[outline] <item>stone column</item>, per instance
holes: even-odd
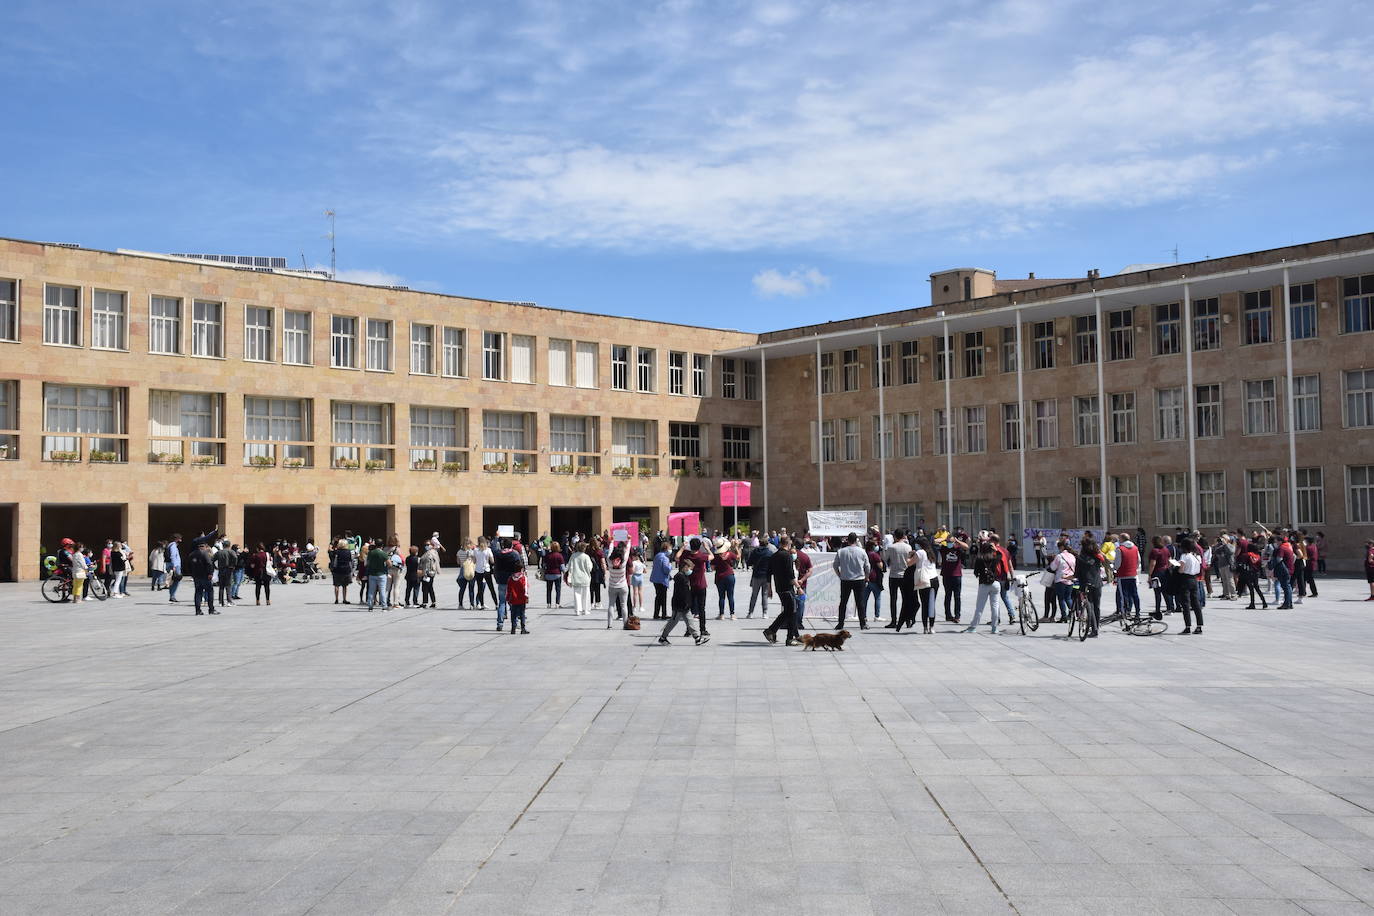
[[[411,539],[411,507],[408,502],[404,504],[392,504],[387,507],[387,537],[394,533],[398,535],[403,545],[408,547]]]
[[[148,563],[148,555],[153,545],[149,540],[148,520],[149,512],[147,502],[128,502],[123,506],[122,528],[133,555],[134,576],[146,578],[149,574]]]
[[[13,520],[11,568],[17,581],[37,580],[41,562],[40,545],[48,554],[55,555],[57,544],[41,544],[41,503],[35,500],[17,502],[15,508]]]
[[[218,506],[218,525],[221,536],[230,538],[232,543],[245,544],[244,507],[243,503],[225,503]]]

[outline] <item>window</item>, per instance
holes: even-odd
[[[707,396],[708,390],[709,369],[710,357],[705,354],[692,354],[691,396],[700,398]],[[750,361],[744,360],[741,367],[743,371],[744,383],[744,397],[750,399],[757,399],[757,365]]]
[[[1055,348],[1054,325],[1053,321],[1034,322],[1032,341],[1032,369],[1053,369],[1055,364]]]
[[[505,380],[505,336],[502,332],[483,331],[483,380]]]
[[[1161,440],[1181,440],[1186,438],[1184,388],[1156,389],[1156,439]]]
[[[1079,521],[1081,527],[1102,527],[1102,502],[1101,477],[1078,477],[1077,482]]]
[[[222,358],[224,354],[224,306],[222,302],[194,300],[192,320],[192,355],[201,357]]]
[[[875,414],[872,418],[873,446],[873,455],[875,459],[891,459],[895,457],[894,427],[894,418],[891,414],[886,417]]]
[[[1224,434],[1222,411],[1222,391],[1221,384],[1195,385],[1195,437],[1201,439],[1222,438]]]
[[[982,331],[964,333],[964,376],[968,378],[982,377],[984,371],[984,335]]]
[[[1374,523],[1374,465],[1364,465],[1362,466],[1348,466],[1347,471],[1347,487],[1348,495],[1347,516],[1349,523]]]
[[[1278,415],[1275,380],[1270,379],[1244,381],[1244,435],[1258,435],[1278,433]]]
[[[0,431],[18,429],[18,382],[11,380],[0,380]],[[19,456],[19,436],[10,433],[0,432],[0,456],[0,460],[17,460]]]
[[[331,367],[357,369],[357,341],[358,319],[353,317],[331,316]]]
[[[918,343],[914,340],[901,342],[899,346],[900,350],[900,383],[904,385],[917,383],[919,376],[919,366]]]
[[[44,388],[44,432],[64,435],[45,435],[43,445],[43,460],[51,460],[54,452],[73,452],[81,454],[81,437],[88,437],[86,455],[96,451],[114,452],[120,462],[126,458],[126,440],[121,438],[125,431],[125,388],[83,387],[45,383]]]
[[[1018,369],[1017,327],[1002,327],[1001,336],[1002,340],[1001,359],[1001,368],[1004,373],[1015,373]]]
[[[1019,403],[1002,404],[1003,432],[1003,450],[1008,451],[1020,450],[1022,438],[1021,431],[1020,408]]]
[[[431,375],[435,374],[435,329],[434,325],[412,323],[410,327],[410,372],[414,374]]]
[[[1137,476],[1115,476],[1111,477],[1112,497],[1112,523],[1119,526],[1139,526],[1139,480]]]
[[[938,408],[934,411],[935,439],[934,447],[936,455],[945,455],[950,447],[948,413],[942,408]]]
[[[526,335],[510,335],[510,365],[509,369],[511,382],[529,384],[535,381],[535,364],[536,342],[534,336]]]
[[[483,411],[483,445],[484,449],[501,450],[528,451],[530,443],[529,426],[529,415],[515,412]],[[504,456],[499,453],[484,459],[484,464],[496,463],[504,460]]]
[[[1080,396],[1074,398],[1074,416],[1075,444],[1079,446],[1093,446],[1099,444],[1100,428],[1099,402],[1096,396]]]
[[[934,377],[936,381],[942,381],[946,379],[947,372],[952,374],[953,367],[948,363],[952,357],[951,351],[952,343],[950,339],[942,336],[934,338]]]
[[[1034,430],[1033,447],[1037,449],[1053,449],[1058,447],[1058,433],[1057,400],[1051,399],[1033,401]]]
[[[1197,475],[1199,510],[1198,525],[1225,525],[1227,521],[1225,475],[1223,471],[1200,471]]]
[[[654,421],[630,419],[613,419],[612,428],[612,461],[613,471],[621,468],[632,469],[636,466],[656,468],[656,462],[649,459],[635,456],[647,456],[658,452],[657,426]]]
[[[1193,351],[1207,351],[1219,349],[1221,345],[1219,301],[1216,297],[1196,299],[1192,304],[1193,316]]]
[[[924,521],[924,515],[923,504],[918,502],[888,502],[886,506],[887,512],[885,523],[880,517],[882,506],[874,506],[874,517],[879,519],[879,526],[885,530],[889,530],[898,527],[914,530]]]
[[[571,382],[572,341],[564,339],[556,339],[550,338],[548,342],[547,359],[547,380],[549,385],[563,387],[569,386]]]
[[[668,363],[668,394],[673,395],[685,395],[685,366],[686,354],[678,351],[670,351]]]
[[[638,392],[656,392],[656,350],[648,348],[637,348],[636,355]]]
[[[392,342],[393,328],[391,320],[366,319],[366,341],[367,369],[388,372],[392,370]]]
[[[1136,442],[1136,400],[1134,392],[1110,394],[1110,444],[1130,444]]]
[[[150,301],[149,333],[150,337],[150,352],[161,354],[179,354],[181,350],[181,299],[153,296]]]
[[[1132,359],[1134,354],[1134,341],[1133,308],[1108,312],[1108,360],[1113,361]]]
[[[1246,471],[1249,514],[1246,518],[1266,525],[1278,525],[1280,521],[1280,503],[1279,470],[1275,468]]]
[[[585,416],[551,415],[549,419],[550,441],[550,451],[558,454],[560,462],[575,455],[586,455],[594,451],[591,431],[593,418]],[[588,464],[580,459],[576,461],[567,461],[562,463],[577,464]]]
[[[1158,527],[1186,527],[1188,511],[1187,476],[1185,472],[1157,474],[1157,483],[1159,504]]]
[[[287,310],[284,316],[283,341],[283,362],[294,365],[310,365],[312,361],[311,332],[312,316],[308,312]]]
[[[835,370],[835,354],[831,352],[822,352],[820,356],[819,382],[821,393],[826,394],[834,393],[836,389]]]
[[[991,518],[986,500],[956,500],[951,511],[948,504],[943,501],[936,502],[936,517],[941,520],[947,520],[951,528],[961,527],[968,531],[977,531],[991,526]]]
[[[1374,330],[1374,274],[1357,277],[1351,277],[1343,279],[1342,333],[1353,333]]]
[[[1182,353],[1182,335],[1179,303],[1154,306],[1155,325],[1154,330],[1154,355],[1168,355]]]
[[[1026,501],[1026,520],[1021,519],[1021,499],[1007,499],[1004,503],[1008,525],[1008,531],[1017,535],[1018,539],[1022,537],[1026,528],[1037,529],[1051,529],[1046,536],[1063,528],[1059,498],[1049,498],[1028,497]]]
[[[986,409],[982,406],[964,407],[964,428],[965,450],[970,453],[980,453],[986,451]]]
[[[455,464],[466,470],[466,411],[461,409],[432,407],[412,406],[410,410],[410,453],[411,467],[423,470],[438,470],[445,464]]]
[[[843,434],[841,460],[851,462],[861,460],[860,443],[861,439],[860,432],[860,422],[858,418],[846,418],[841,421]]]
[[[1076,316],[1074,322],[1075,331],[1074,338],[1074,362],[1078,364],[1094,363],[1097,359],[1097,320],[1096,315]]]
[[[612,377],[611,382],[613,390],[629,390],[629,347],[622,345],[612,345],[611,352],[611,367]]]
[[[822,420],[819,426],[819,457],[822,462],[835,462],[837,453],[836,442],[836,420]],[[813,420],[813,444],[816,440],[816,424]],[[813,463],[817,457],[813,452]]]
[[[1303,525],[1325,524],[1323,470],[1319,467],[1300,467],[1296,469],[1297,517],[1294,524]]]
[[[739,396],[737,361],[735,358],[723,358],[721,362],[721,397],[733,400]]]
[[[598,373],[598,345],[594,342],[588,342],[578,341],[575,347],[575,381],[576,387],[587,389],[595,389],[599,386]]]
[[[244,400],[244,463],[251,464],[261,461],[274,462],[278,449],[284,459],[300,461],[304,465],[311,465],[311,447],[307,443],[310,439],[310,400],[301,399],[258,397],[248,396]],[[292,445],[276,446],[270,443],[299,443]]]
[[[19,341],[18,291],[19,286],[16,280],[0,280],[0,340],[9,341]]]
[[[1243,294],[1243,310],[1242,319],[1243,344],[1253,344],[1270,343],[1273,339],[1271,292],[1267,290],[1254,291]]]
[[[856,391],[859,387],[859,376],[860,372],[859,349],[852,348],[842,351],[842,369],[841,382],[843,391]]]
[[[80,346],[80,293],[77,287],[46,285],[45,289],[44,310],[44,343],[69,346]]]
[[[351,402],[337,402],[332,402],[332,425],[334,442],[344,444],[384,445],[392,443],[390,405],[377,403]]]
[[[669,452],[672,470],[676,472],[691,471],[701,468],[705,473],[701,460],[706,456],[701,424],[691,423],[669,422]]]
[[[273,357],[273,310],[270,308],[247,306],[244,312],[244,359],[251,361],[271,361]]]
[[[755,427],[725,425],[721,427],[722,437],[722,445],[723,473],[726,478],[736,479],[757,477],[761,475],[761,466],[756,457],[761,454],[758,445],[759,429]]]
[[[447,377],[466,377],[466,330],[462,328],[445,327],[443,331],[443,375]]]
[[[1345,401],[1345,427],[1350,428],[1365,428],[1374,426],[1374,369],[1348,371],[1344,373]]]
[[[91,347],[101,349],[126,350],[126,296],[122,293],[95,289],[92,294],[92,314]],[[1,296],[4,288],[0,288]]]
[[[907,412],[898,415],[900,457],[907,458],[914,458],[920,456],[920,425],[918,412]]]
[[[887,343],[879,347],[875,345],[873,349],[873,387],[890,387],[893,383],[893,344]]]
[[[222,443],[213,441],[197,441],[189,443],[189,454],[183,451],[181,439],[214,440],[223,439],[222,396],[209,393],[151,390],[149,394],[149,452],[156,456],[166,454],[176,456],[187,462],[197,459],[212,459],[206,463],[222,464]]]
[[[1289,291],[1289,323],[1289,337],[1294,340],[1311,339],[1317,337],[1317,308],[1314,283],[1292,284]]]
[[[1295,376],[1293,380],[1293,418],[1294,430],[1298,432],[1318,431],[1321,427],[1320,394],[1320,376],[1315,375]]]

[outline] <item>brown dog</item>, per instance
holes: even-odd
[[[843,642],[851,637],[851,633],[847,630],[843,630],[837,633],[826,633],[806,634],[801,637],[803,644],[803,650],[809,649],[814,652],[818,647],[830,651],[836,650],[843,651]]]

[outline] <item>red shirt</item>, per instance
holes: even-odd
[[[690,577],[690,583],[693,590],[707,590],[707,565],[710,560],[710,555],[699,549],[697,552],[689,554],[694,563],[694,567]]]
[[[804,590],[806,584],[812,569],[813,564],[809,557],[803,552],[798,550],[795,556],[795,562],[797,573],[797,586],[798,590]]]
[[[1161,572],[1169,570],[1171,555],[1168,549],[1163,547],[1151,549],[1149,554],[1150,570],[1150,576],[1156,576]]]
[[[506,586],[507,592],[507,603],[511,605],[520,605],[522,606],[527,604],[527,580],[525,576],[519,575],[509,579]]]
[[[1137,577],[1139,570],[1139,562],[1140,558],[1139,549],[1133,543],[1128,546],[1118,545],[1117,552],[1121,559],[1121,563],[1117,572],[1120,577]]]
[[[1294,570],[1295,556],[1292,546],[1286,539],[1277,548],[1280,558],[1284,564],[1289,575],[1292,575]]]
[[[726,553],[718,554],[714,559],[712,564],[714,570],[716,583],[719,584],[721,580],[727,577],[733,577],[735,574],[735,563],[737,558],[733,551],[727,551]]]

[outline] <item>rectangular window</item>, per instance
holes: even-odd
[[[1080,527],[1102,527],[1102,504],[1101,477],[1078,477],[1077,481],[1079,516]]]
[[[1017,338],[1017,327],[1002,327],[1001,334],[1001,368],[1004,373],[1013,373],[1017,371],[1018,361]]]
[[[126,389],[105,387],[82,387],[66,385],[45,384],[43,388],[44,398],[44,432],[42,454],[43,460],[52,460],[54,452],[74,453],[88,457],[97,451],[114,453],[118,461],[126,461],[125,416]],[[83,436],[86,447],[83,454]]]
[[[734,358],[723,358],[721,362],[721,394],[723,398],[734,399],[739,396],[738,387],[738,373],[737,366],[739,361]]]
[[[71,346],[81,346],[80,328],[80,293],[78,288],[74,287],[47,285],[45,289],[44,308],[44,343]]]
[[[153,295],[150,300],[149,332],[150,338],[150,352],[160,354],[179,354],[181,350],[181,313],[182,303],[180,299]]]
[[[304,466],[312,465],[312,449],[308,443],[311,439],[310,400],[304,399],[257,397],[249,396],[244,398],[244,464],[252,464],[262,461],[274,462],[279,451],[284,460],[298,461]],[[273,443],[297,443],[293,445],[277,445]]]
[[[1192,304],[1193,316],[1193,347],[1195,351],[1207,351],[1219,349],[1221,345],[1219,299],[1215,297],[1194,300]]]
[[[312,361],[311,333],[312,317],[309,312],[287,310],[284,315],[283,342],[283,362],[294,365],[310,365]]]
[[[393,346],[393,321],[368,318],[366,322],[366,351],[367,359],[366,368],[370,370],[390,372],[393,366],[392,358]]]
[[[594,342],[577,341],[575,348],[576,363],[575,368],[575,381],[576,387],[587,389],[595,389],[599,386],[598,371],[598,345]]]
[[[1225,525],[1227,521],[1225,475],[1223,471],[1200,471],[1197,475],[1199,510],[1199,525]]]
[[[750,400],[760,400],[760,376],[762,369],[761,361],[746,360],[741,363],[743,390],[743,398]]]
[[[1154,355],[1167,355],[1182,353],[1182,334],[1179,302],[1154,306]]]
[[[707,354],[692,354],[691,396],[701,398],[708,395],[709,368],[710,358]],[[744,381],[744,398],[757,399],[757,371],[754,363],[746,360],[742,362]]]
[[[612,428],[612,469],[613,473],[620,469],[650,468],[653,473],[657,474],[657,460],[647,457],[636,457],[655,455],[659,451],[656,421],[624,419],[613,419]]]
[[[1159,501],[1158,526],[1170,528],[1187,526],[1188,505],[1187,474],[1181,472],[1157,474],[1158,503]]]
[[[919,365],[918,342],[914,340],[900,342],[899,346],[900,354],[900,384],[906,385],[917,383],[919,376]]]
[[[1186,438],[1185,411],[1186,407],[1183,388],[1156,389],[1156,439],[1161,440],[1181,440]]]
[[[1089,364],[1097,361],[1097,320],[1096,315],[1076,316],[1074,322],[1074,363],[1079,364]]]
[[[1195,436],[1200,439],[1222,438],[1224,434],[1222,411],[1222,389],[1220,384],[1195,385]]]
[[[1099,402],[1097,396],[1079,396],[1074,398],[1074,414],[1075,444],[1079,446],[1094,446],[1099,444],[1100,430]]]
[[[853,462],[861,459],[860,444],[861,446],[860,423],[859,418],[847,418],[841,421],[843,430],[842,461]]]
[[[202,463],[222,464],[223,443],[215,441],[197,441],[188,443],[189,455],[183,449],[182,439],[219,440],[224,437],[222,415],[223,400],[221,395],[195,392],[151,390],[149,394],[149,453],[155,456],[174,455],[189,463],[198,459],[211,459]]]
[[[991,527],[991,518],[987,500],[955,500],[952,511],[947,502],[941,501],[936,502],[936,517],[943,520],[948,518],[950,527],[961,527],[968,531],[976,531]]]
[[[1136,440],[1136,400],[1134,392],[1110,394],[1110,444],[1133,444]]]
[[[244,312],[244,360],[268,362],[273,359],[273,310],[270,308],[246,306]]]
[[[483,380],[505,380],[505,333],[490,331],[483,331]]]
[[[528,451],[532,445],[529,427],[529,415],[524,413],[493,411],[483,411],[483,445],[485,449],[505,451]],[[498,454],[483,461],[485,465],[505,460]]]
[[[952,356],[952,341],[946,337],[935,337],[934,342],[934,377],[936,381],[945,381],[947,373],[952,375],[953,367],[950,363]]]
[[[1134,341],[1133,308],[1108,312],[1108,360],[1115,361],[1131,359],[1134,354]]]
[[[224,354],[224,302],[194,300],[192,320],[192,355],[201,357],[222,358]]]
[[[549,338],[547,346],[547,381],[549,385],[554,386],[565,387],[571,385],[572,340]]]
[[[842,367],[841,382],[843,391],[856,391],[859,387],[860,364],[858,347],[842,350]]]
[[[668,394],[673,395],[685,395],[685,370],[686,354],[679,351],[670,351],[668,355]]]
[[[1342,333],[1366,332],[1374,329],[1374,274],[1357,277],[1344,278],[1342,286],[1343,298],[1342,321]]]
[[[1374,523],[1374,465],[1347,466],[1347,518],[1350,523]]]
[[[964,377],[969,378],[981,377],[984,372],[984,335],[982,331],[964,333]]]
[[[1032,369],[1053,369],[1055,365],[1055,334],[1053,321],[1043,321],[1033,323],[1033,354]]]
[[[435,374],[435,325],[412,323],[410,327],[410,370],[411,374],[431,375]]]
[[[1279,470],[1275,468],[1246,471],[1248,505],[1249,511],[1247,518],[1265,525],[1279,525],[1281,518],[1280,501]]]
[[[1279,432],[1276,382],[1272,379],[1244,381],[1244,435],[1260,435],[1273,434]]]
[[[462,328],[445,327],[443,331],[443,375],[449,377],[466,377],[466,330]]]
[[[723,425],[721,429],[722,445],[723,475],[730,479],[746,479],[761,476],[761,464],[758,459],[761,454],[759,447],[759,428],[753,427]]]
[[[439,470],[446,464],[466,469],[466,411],[462,409],[433,407],[411,406],[410,411],[410,460],[412,468],[424,470]]]
[[[1118,526],[1139,526],[1139,480],[1137,476],[1130,475],[1111,477],[1113,514],[1112,523]]]
[[[950,447],[948,413],[942,408],[937,408],[934,412],[935,435],[934,450],[935,455],[945,455]]]
[[[1273,342],[1273,331],[1271,297],[1271,291],[1266,289],[1243,294],[1242,330],[1243,334],[1242,343],[1247,345]]]
[[[1026,518],[1024,522],[1021,517],[1021,501],[1017,499],[1009,499],[1004,502],[1008,523],[1008,530],[1020,536],[1025,528],[1053,529],[1055,533],[1063,527],[1059,498],[1049,498],[1028,497],[1026,501]],[[1053,532],[1046,531],[1047,537]]]
[[[19,341],[18,291],[20,286],[17,281],[0,279],[0,340],[7,341]]]
[[[893,383],[893,344],[887,343],[880,347],[874,346],[872,355],[873,363],[873,387],[890,387]]]
[[[678,472],[704,470],[702,459],[706,456],[701,424],[691,423],[669,422],[669,450],[671,470]]]
[[[836,387],[835,352],[824,352],[820,354],[819,369],[819,376],[820,390],[822,394],[830,394],[835,392]]]
[[[914,458],[920,456],[920,425],[918,412],[906,412],[898,415],[899,444],[900,450],[899,455],[903,458]]]
[[[356,402],[344,402],[334,401],[332,405],[332,426],[333,442],[343,444],[385,445],[393,443],[390,408],[388,404]]]
[[[1293,380],[1293,420],[1295,432],[1319,431],[1321,427],[1320,392],[1320,376],[1315,375],[1295,376]]]
[[[11,380],[0,380],[0,461],[19,459],[19,436],[8,431],[17,431],[19,422],[18,417],[18,382]]]
[[[1345,408],[1345,428],[1365,428],[1374,426],[1374,369],[1348,371],[1343,374],[1345,394],[1344,400]]]
[[[354,317],[340,316],[331,316],[331,367],[353,369],[358,367],[358,342],[357,338],[358,326],[358,319]]]
[[[1058,431],[1057,400],[1053,399],[1032,401],[1034,421],[1033,447],[1037,449],[1051,449],[1058,448]]]
[[[622,345],[611,345],[611,384],[613,390],[629,391],[629,369],[630,347]]]
[[[835,461],[837,456],[836,421],[832,420],[822,420],[819,425],[819,457],[822,462],[830,463]],[[816,436],[817,425],[814,420],[812,424],[813,432],[813,444],[817,441]],[[813,463],[816,457],[813,451]]]
[[[642,347],[636,350],[637,380],[637,390],[641,392],[653,392],[657,390],[656,381],[656,350]]]
[[[1003,432],[1003,450],[1008,451],[1015,451],[1021,449],[1022,436],[1021,431],[1020,408],[1019,403],[1002,404]]]
[[[95,289],[92,293],[92,320],[91,347],[100,349],[127,350],[126,331],[126,298],[123,293]],[[3,284],[0,284],[0,294],[3,294]]]
[[[873,455],[875,459],[892,459],[896,457],[894,435],[894,415],[883,417],[875,414],[872,418],[873,444]]]
[[[1298,467],[1296,471],[1297,516],[1295,523],[1299,525],[1325,524],[1323,471],[1321,467]]]
[[[1315,293],[1315,282],[1290,285],[1289,318],[1290,324],[1289,335],[1292,340],[1311,339],[1317,337],[1317,305]]]
[[[533,383],[535,379],[534,369],[535,363],[536,344],[535,337],[530,335],[510,335],[510,381],[516,383]]]
[[[585,416],[559,415],[551,415],[549,419],[550,441],[550,451],[569,458],[576,454],[580,459],[572,464],[588,464],[579,457],[593,452],[593,445],[591,432],[593,418]]]
[[[965,451],[969,453],[980,453],[986,451],[986,409],[982,406],[964,407],[964,431]]]

